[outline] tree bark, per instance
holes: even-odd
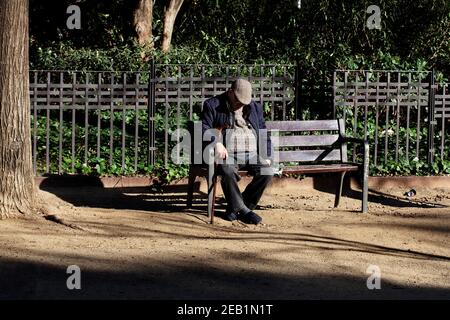
[[[0,0],[0,215],[0,219],[33,213],[35,206],[35,193],[34,176],[32,167],[29,88],[28,13],[29,7],[28,0]]]
[[[164,19],[164,24],[161,48],[163,52],[168,52],[171,42],[174,25],[176,17],[179,11],[184,0],[169,0],[169,5],[165,8]]]
[[[139,44],[151,47],[153,47],[152,23],[153,17],[153,0],[137,0],[137,5],[134,11],[133,16],[133,25]]]

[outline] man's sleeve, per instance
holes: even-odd
[[[213,129],[214,117],[214,113],[213,108],[209,105],[208,101],[204,101],[203,108],[201,113],[202,127],[202,137],[206,131],[210,129]],[[213,136],[211,141],[215,141]]]

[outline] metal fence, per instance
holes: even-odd
[[[436,86],[436,91],[433,93],[435,101],[434,104],[434,115],[436,123],[435,124],[441,133],[437,139],[438,140],[433,142],[437,145],[440,151],[437,153],[443,160],[445,156],[445,152],[450,156],[450,88],[448,84],[445,84],[440,86]]]
[[[284,120],[296,118],[295,97],[295,65],[157,65],[153,64],[149,71],[140,72],[96,71],[30,71],[30,89],[32,120],[33,165],[36,174],[81,172],[90,173],[92,169],[99,171],[106,168],[114,173],[127,174],[143,172],[159,161],[167,163],[171,146],[170,133],[184,126],[187,120],[198,118],[203,101],[228,89],[232,81],[241,76],[246,77],[253,83],[253,98],[264,106],[267,117],[273,120]]]
[[[253,99],[261,103],[268,118],[274,120],[282,120],[293,119],[297,116],[294,111],[295,97],[294,85],[295,81],[295,66],[286,65],[156,65],[154,82],[155,86],[154,110],[160,110],[160,115],[163,123],[158,126],[165,129],[156,133],[156,140],[164,142],[160,149],[164,148],[164,162],[168,163],[169,151],[172,146],[168,135],[175,130],[185,126],[185,121],[194,119],[198,119],[203,102],[208,98],[224,92],[230,87],[232,81],[240,77],[246,77],[253,83]]]
[[[448,85],[435,85],[433,72],[396,71],[376,70],[367,71],[339,70],[319,75],[301,70],[295,65],[164,65],[152,64],[147,71],[134,72],[116,71],[30,71],[30,88],[32,123],[33,166],[36,174],[108,172],[114,174],[132,174],[149,172],[157,164],[167,164],[172,146],[170,135],[176,129],[185,127],[187,121],[198,119],[204,100],[225,91],[237,77],[247,77],[253,84],[253,98],[262,104],[267,120],[284,120],[341,117],[345,119],[348,134],[369,139],[371,148],[371,166],[393,161],[426,160],[433,163],[435,156],[443,158],[450,154],[450,91]]]
[[[444,158],[445,154],[449,154],[449,142],[450,96],[449,89],[447,84],[440,86],[434,83],[434,73],[430,71],[423,72],[407,71],[366,70],[367,71],[339,70],[333,73],[333,117],[341,117],[346,120],[348,133],[369,139],[371,149],[371,163],[376,166],[380,163],[419,160],[433,162],[436,155]]]
[[[132,167],[137,170],[138,162],[142,160],[142,151],[146,152],[147,162],[151,162],[155,149],[152,134],[153,110],[151,110],[152,104],[148,102],[151,97],[150,76],[149,72],[130,73],[126,72],[99,72],[59,71],[32,71],[30,89],[32,120],[33,163],[36,174],[74,172],[78,169],[87,169],[87,165],[94,159],[102,166],[101,158],[111,166]],[[132,157],[131,161],[125,162]]]

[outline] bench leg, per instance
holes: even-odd
[[[362,207],[361,212],[363,213],[367,213],[368,211],[368,174],[365,172],[363,172],[362,183]]]
[[[369,165],[369,146],[367,142],[364,145],[364,158],[362,174],[362,213],[367,213],[368,211],[368,185]]]
[[[187,207],[190,208],[192,207],[192,203],[193,197],[194,187],[196,176],[196,175],[192,169],[191,169],[189,173],[188,186],[187,203]]]
[[[342,193],[344,179],[346,172],[342,172],[341,174],[340,172],[340,178],[338,183],[339,183],[337,187],[335,201],[334,207],[337,208],[339,205]]]

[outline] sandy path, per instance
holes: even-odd
[[[261,202],[262,209],[258,211],[265,221],[263,225],[249,226],[239,222],[230,222],[217,218],[214,226],[209,225],[204,214],[204,203],[195,205],[193,210],[184,210],[184,194],[174,193],[156,194],[141,190],[118,190],[94,188],[58,188],[42,194],[51,211],[82,230],[71,228],[41,219],[0,221],[0,288],[0,298],[57,298],[70,299],[74,298],[209,299],[332,299],[339,298],[370,299],[389,298],[412,299],[450,299],[450,198],[448,190],[418,190],[418,195],[412,203],[402,197],[403,190],[389,190],[387,198],[375,193],[371,195],[370,214],[363,215],[356,212],[361,204],[357,199],[344,197],[339,209],[332,209],[334,198],[332,193],[286,187],[282,190],[270,189]],[[66,268],[70,265],[79,265],[82,273],[82,290],[68,290],[66,286]],[[366,285],[368,265],[377,265],[381,271],[381,290],[368,290]]]

